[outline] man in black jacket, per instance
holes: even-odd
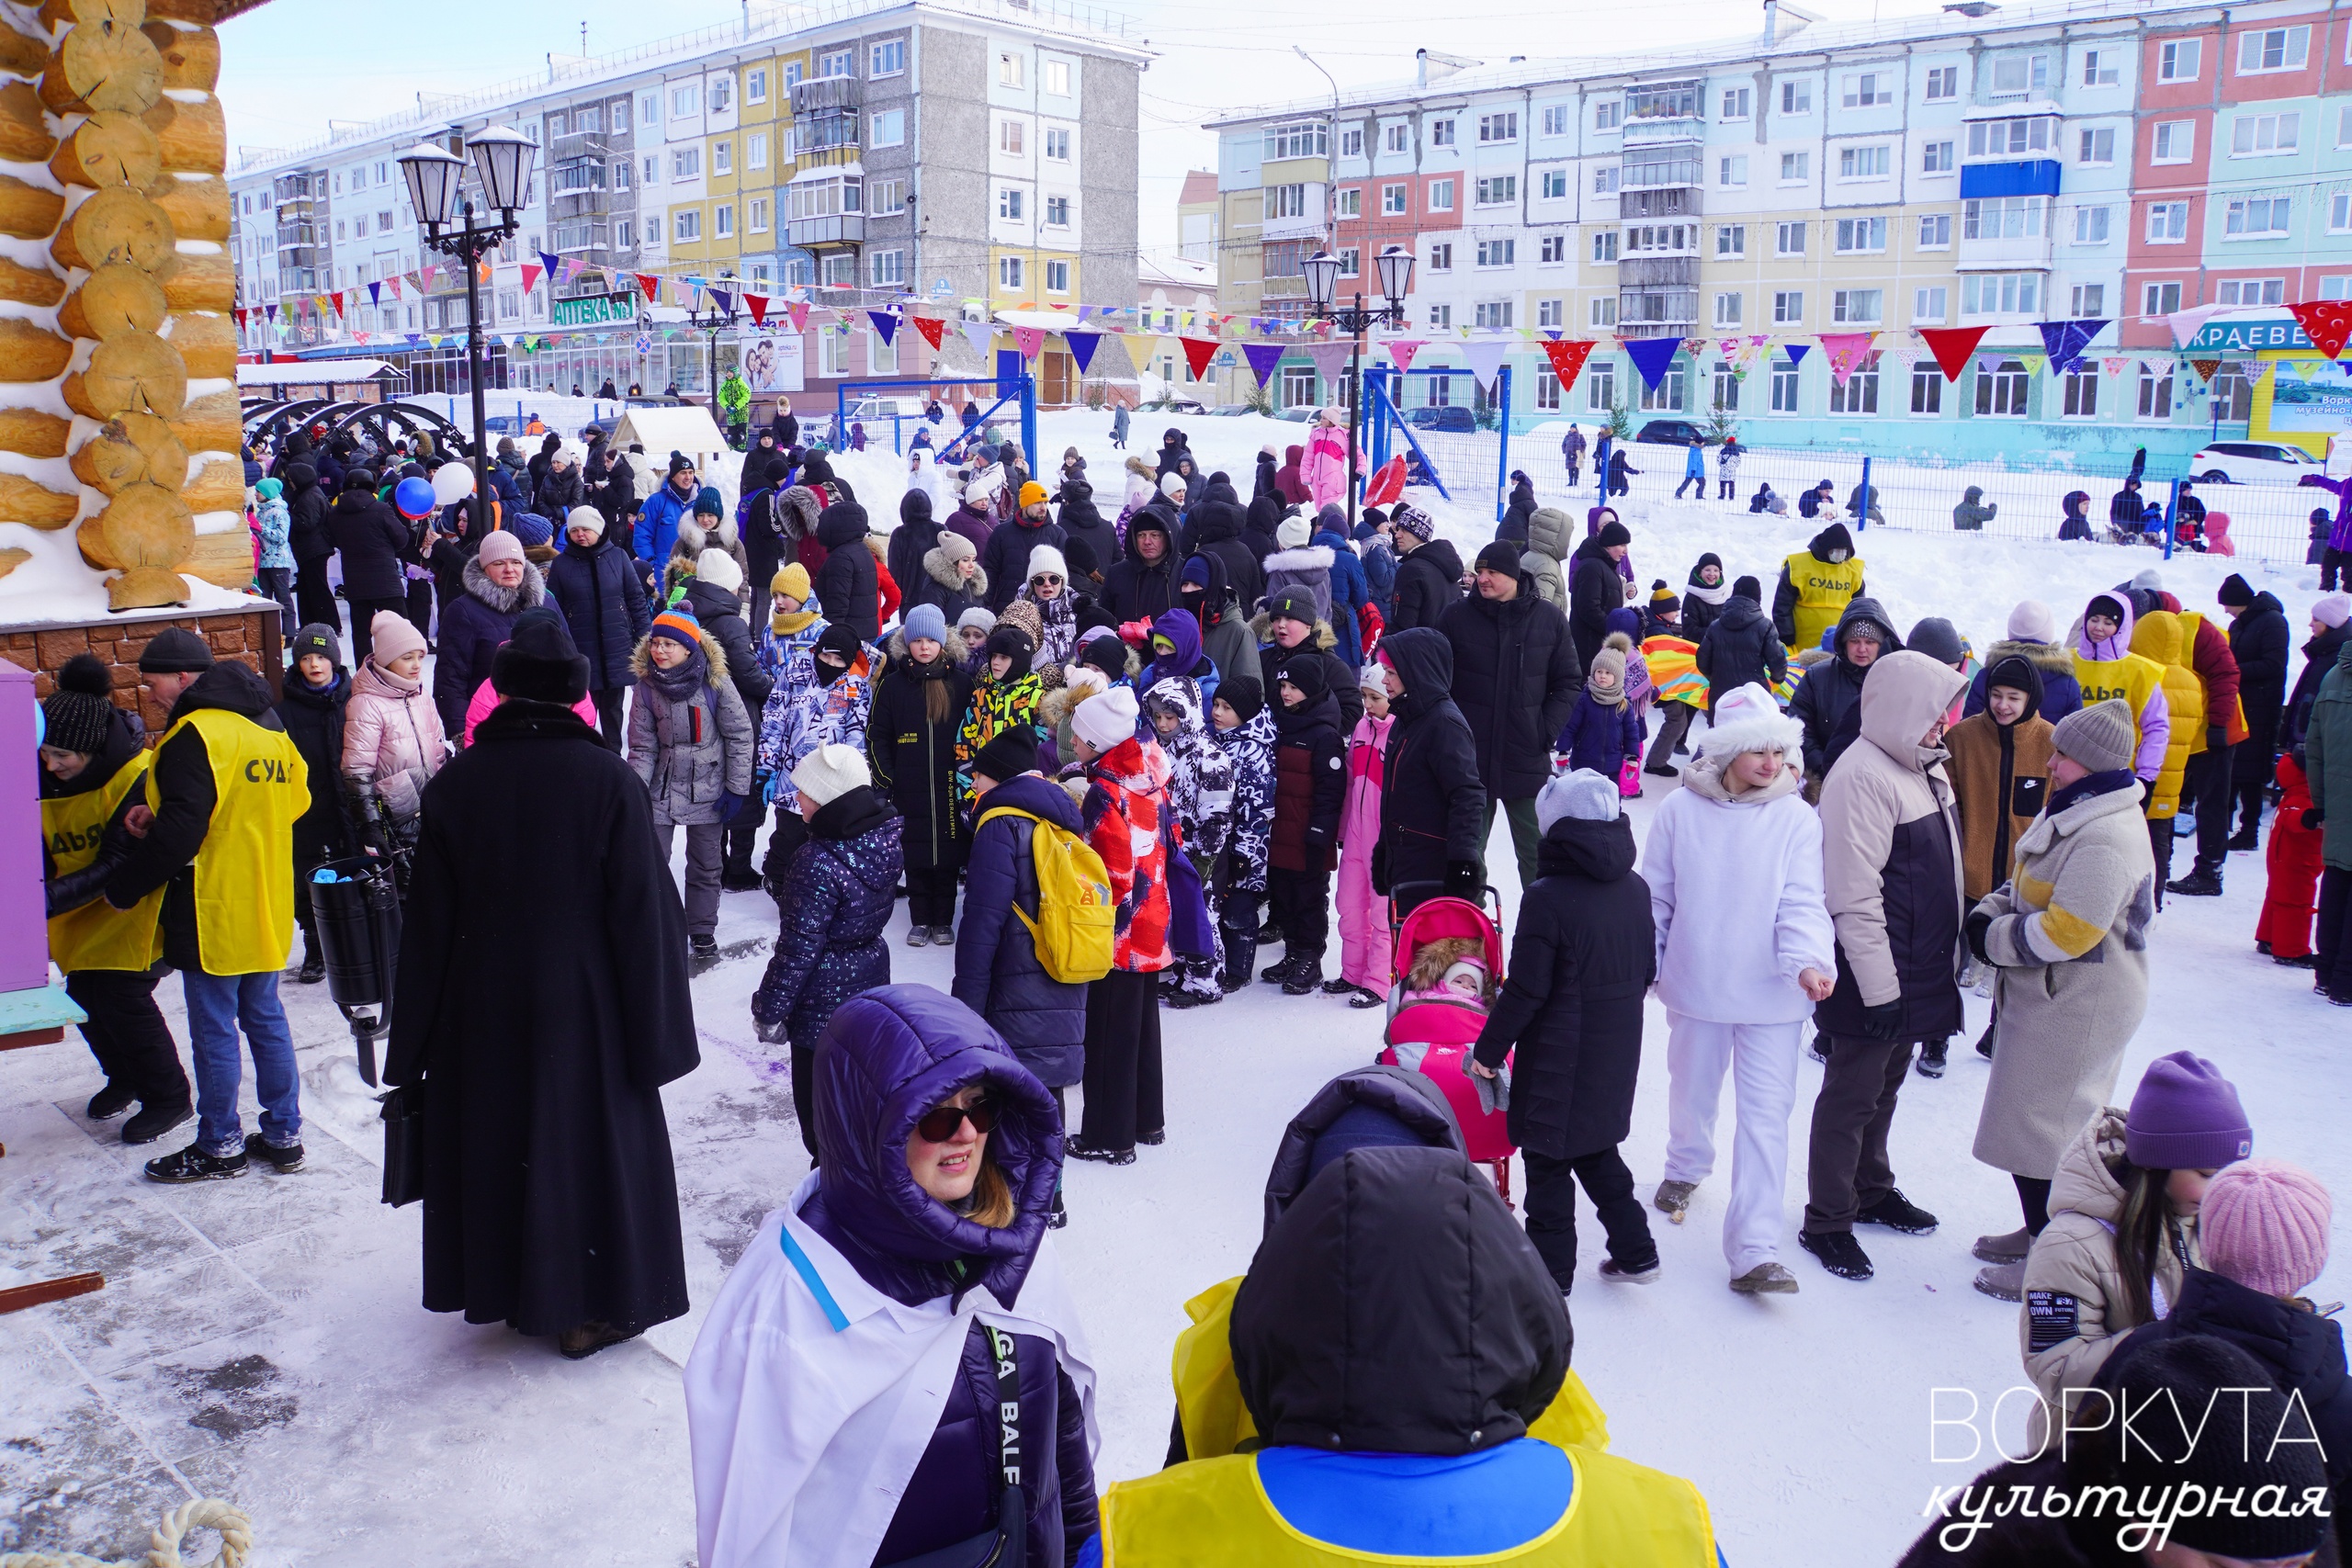
[[[371,650],[369,626],[378,611],[406,612],[404,561],[411,546],[411,532],[389,505],[377,498],[375,475],[362,467],[349,469],[330,517],[331,536],[342,558],[344,590],[351,614],[354,668],[365,662]]]
[[[1625,580],[1620,566],[1630,547],[1630,532],[1613,517],[1592,537],[1581,542],[1571,555],[1568,618],[1580,667],[1589,668],[1607,636],[1606,618],[1610,613],[1626,605]]]
[[[1394,614],[1387,622],[1388,631],[1435,626],[1444,609],[1462,599],[1460,582],[1462,569],[1459,555],[1450,542],[1435,539],[1433,519],[1409,505],[1400,504],[1393,515],[1393,546],[1400,557],[1393,593]]]
[[[1858,702],[1867,671],[1877,659],[1905,648],[1887,615],[1874,598],[1860,594],[1850,601],[1838,626],[1834,656],[1810,665],[1790,701],[1788,714],[1804,726],[1804,767],[1815,794],[1831,765],[1830,743],[1849,712]]]
[[[328,580],[328,566],[336,547],[328,524],[332,501],[320,485],[315,468],[305,460],[289,463],[283,471],[287,481],[286,502],[290,515],[288,543],[296,562],[296,594],[298,614],[304,624],[336,625],[339,619],[332,586]]]
[[[1508,1125],[1527,1166],[1527,1232],[1564,1294],[1572,1291],[1576,1269],[1576,1185],[1581,1181],[1609,1235],[1602,1278],[1645,1283],[1658,1271],[1659,1256],[1619,1145],[1628,1134],[1642,1046],[1644,998],[1656,976],[1655,933],[1648,886],[1634,869],[1637,852],[1615,781],[1586,769],[1551,780],[1535,804],[1544,833],[1538,855],[1539,878],[1522,889],[1505,986],[1479,1035],[1470,1071],[1491,1079],[1515,1050]]]
[[[1536,593],[1532,577],[1519,571],[1521,551],[1508,541],[1496,541],[1482,550],[1477,561],[1476,592],[1444,611],[1436,628],[1448,639],[1453,661],[1452,696],[1475,739],[1478,769],[1486,791],[1487,830],[1498,806],[1508,815],[1522,890],[1535,880],[1539,839],[1534,800],[1550,778],[1553,740],[1564,728],[1582,689],[1584,672],[1564,616]]]
[[[2237,805],[2238,829],[2226,846],[2231,851],[2256,850],[2263,796],[2276,764],[2279,723],[2286,694],[2290,645],[2290,627],[2278,600],[2268,592],[2256,592],[2240,574],[2231,574],[2221,586],[2217,599],[2232,621],[2227,638],[2240,675],[2239,698],[2248,737],[2233,752],[2232,787]]]
[[[1254,608],[1265,593],[1266,581],[1260,558],[1244,539],[1245,513],[1241,507],[1225,500],[1204,501],[1193,510],[1188,529],[1193,542],[1188,550],[1180,545],[1180,554],[1216,554],[1225,565],[1227,580],[1245,613]]]
[[[766,623],[773,578],[781,566],[797,558],[792,542],[782,530],[775,499],[791,474],[791,465],[779,454],[771,456],[754,469],[748,465],[758,457],[747,461],[745,484],[749,492],[743,513],[742,540],[752,592],[748,619],[754,626]]]
[[[1173,530],[1169,514],[1156,506],[1147,506],[1128,522],[1125,556],[1106,568],[1102,605],[1117,622],[1150,621],[1175,606],[1177,561],[1173,552]]]
[[[1374,658],[1381,667],[1395,721],[1385,746],[1379,837],[1373,865],[1374,891],[1396,897],[1400,915],[1439,893],[1476,898],[1483,880],[1481,864],[1487,824],[1486,791],[1480,780],[1476,742],[1451,694],[1454,666],[1451,644],[1434,628],[1409,628],[1383,637]]]
[[[1732,592],[1701,637],[1695,662],[1699,671],[1708,681],[1710,706],[1742,685],[1755,683],[1770,690],[1786,676],[1787,651],[1761,606],[1761,583],[1754,576],[1742,576],[1734,582]]]

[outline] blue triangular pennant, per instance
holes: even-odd
[[[1679,336],[1620,341],[1647,388],[1655,391],[1684,340]]]
[[[892,345],[899,319],[895,313],[887,310],[870,310],[866,312],[876,333],[886,345]]]
[[[2104,318],[2036,322],[2043,341],[2052,374],[2065,374],[2079,365],[2083,350],[2108,322]]]
[[[1093,333],[1068,332],[1062,335],[1081,376],[1088,372],[1092,355],[1099,343],[1102,334]],[[2346,371],[2352,371],[2352,361],[2346,361]]]
[[[1800,366],[1804,357],[1810,348],[1810,344],[1791,343],[1782,345],[1792,368]]]

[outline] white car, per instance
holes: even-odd
[[[2197,451],[2188,460],[2188,477],[2199,483],[2244,483],[2296,485],[2305,474],[2325,473],[2325,463],[2299,448],[2273,442],[2215,442]]]

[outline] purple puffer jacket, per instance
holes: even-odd
[[[799,1213],[876,1289],[910,1306],[984,1285],[1001,1303],[1013,1306],[1039,1246],[1062,1163],[1062,1136],[1052,1096],[971,1009],[926,986],[879,987],[842,1005],[821,1035],[814,1068],[821,1182]],[[981,1336],[969,1337],[946,1406],[875,1560],[888,1563],[965,1540],[992,1529],[997,1516],[996,1384]],[[1078,1396],[1047,1340],[1021,1335],[1016,1339],[1022,1423],[1030,1450],[1027,1568],[1062,1568],[1098,1529],[1095,1488]],[[983,1084],[999,1115],[988,1149],[1015,1193],[1016,1217],[1003,1229],[978,1225],[921,1191],[907,1168],[905,1148],[916,1120],[963,1089]]]
[[[769,1028],[782,1021],[795,1049],[812,1049],[836,1010],[853,996],[890,982],[889,952],[882,934],[893,913],[895,886],[903,873],[903,820],[871,785],[854,787],[819,809],[810,822],[810,837],[794,852],[772,889],[783,914],[773,954],[752,1001],[754,1021]]]
[[[2340,551],[2352,551],[2352,478],[2332,479],[2318,475],[2304,475],[2299,480],[2299,486],[2324,489],[2336,495],[2338,505],[2328,540],[2328,548]]]

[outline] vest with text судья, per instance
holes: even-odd
[[[1818,647],[1823,634],[1838,621],[1863,581],[1863,561],[1858,555],[1838,564],[1822,561],[1808,549],[1797,552],[1786,558],[1785,567],[1797,596],[1792,615],[1796,640],[1793,652]]]
[[[2124,701],[2133,715],[2135,728],[2144,733],[2143,712],[2152,694],[2163,688],[2163,668],[2154,661],[2138,654],[2127,654],[2119,660],[2089,660],[2077,649],[2074,655],[2074,669],[2082,694],[2082,704],[2085,709],[2105,700],[2119,698]]]
[[[194,727],[205,742],[217,796],[207,834],[193,861],[195,908],[199,958],[207,975],[237,975],[275,971],[284,966],[291,944],[294,920],[290,828],[311,805],[306,766],[290,737],[224,710],[207,708],[188,714],[174,724],[156,749],[160,752],[183,728]],[[145,795],[150,809],[161,809],[152,769]]]
[[[128,910],[117,910],[101,897],[47,921],[51,958],[68,975],[88,970],[145,971],[160,957],[159,918],[164,890],[157,888]],[[86,793],[40,801],[43,837],[56,874],[61,876],[83,870],[95,861],[107,826],[124,796],[143,782],[153,755],[143,750],[130,757],[104,785]]]

